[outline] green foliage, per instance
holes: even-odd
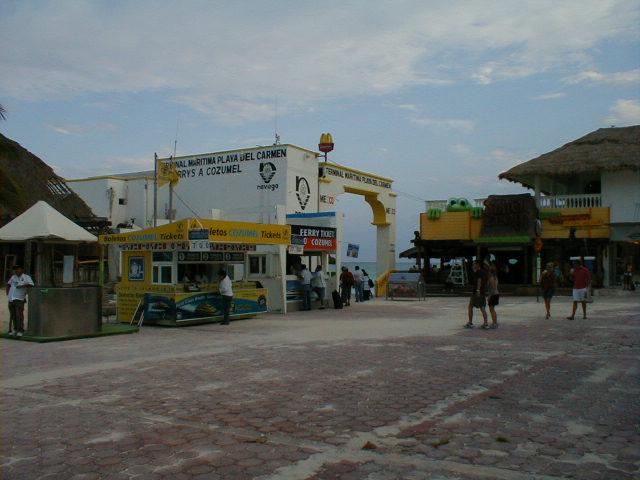
[[[440,218],[442,213],[442,210],[437,208],[429,208],[427,212],[427,217],[431,220],[436,220]]]
[[[484,211],[482,207],[472,207],[471,212],[471,214],[472,218],[477,219],[478,219],[482,218],[483,212]]]

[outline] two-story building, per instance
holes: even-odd
[[[414,242],[422,258],[458,258],[487,257],[498,264],[503,283],[526,284],[535,283],[541,266],[552,260],[562,269],[567,270],[571,258],[584,256],[594,273],[595,285],[608,286],[619,285],[626,265],[631,263],[640,271],[640,126],[618,128],[603,128],[499,174],[499,178],[518,183],[534,192],[528,196],[492,196],[471,201],[432,201],[420,220],[420,235]]]

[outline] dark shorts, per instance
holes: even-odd
[[[495,294],[497,295],[491,295],[488,299],[488,304],[491,308],[491,306],[495,306],[499,304],[499,295]]]
[[[484,295],[473,295],[470,299],[470,303],[473,307],[478,308],[484,308],[486,305],[486,299]]]
[[[542,295],[543,299],[552,299],[555,293],[555,289],[551,288],[552,289],[544,290],[543,289]]]

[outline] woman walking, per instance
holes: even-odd
[[[542,294],[545,306],[546,312],[546,319],[550,319],[550,310],[551,300],[555,294],[556,280],[557,279],[553,262],[548,262],[541,276],[540,281],[540,285],[542,290]]]
[[[489,268],[489,275],[487,288],[488,300],[488,306],[492,321],[490,328],[494,329],[498,327],[497,318],[497,314],[495,308],[499,303],[499,297],[498,284],[497,271],[495,265],[491,265]],[[487,328],[486,323],[482,328]]]

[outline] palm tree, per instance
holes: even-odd
[[[6,120],[6,110],[0,103],[0,119],[5,120]]]

